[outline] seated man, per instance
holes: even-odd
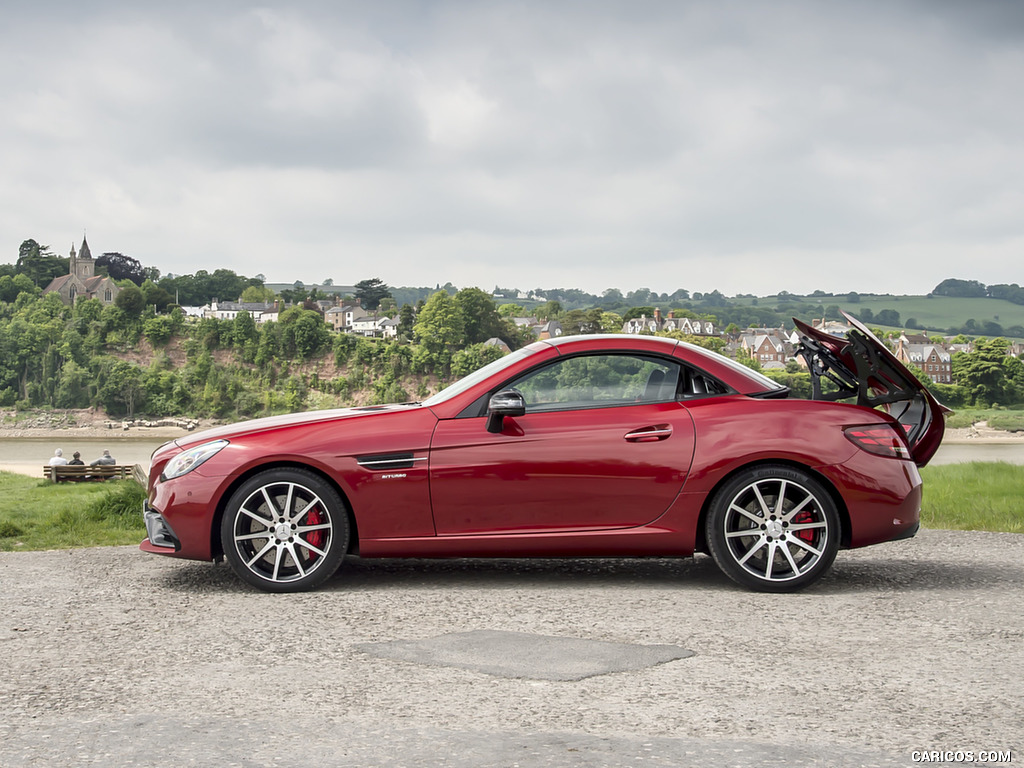
[[[54,456],[49,459],[49,466],[55,466],[66,465],[69,463],[68,460],[63,457],[62,449],[58,448],[54,451]]]
[[[73,454],[73,459],[66,463],[69,465],[83,466],[84,462],[80,457],[80,452],[76,451]]]
[[[94,461],[90,462],[90,466],[103,465],[115,465],[116,463],[115,459],[111,455],[109,450],[104,450],[102,456]]]

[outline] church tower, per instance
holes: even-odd
[[[69,273],[83,280],[93,277],[95,272],[95,265],[86,239],[83,235],[83,243],[76,257],[76,255],[73,244],[70,256],[70,265]]]

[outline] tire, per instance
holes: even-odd
[[[221,543],[226,560],[238,576],[249,584],[267,592],[296,592],[310,590],[320,585],[337,571],[347,551],[349,538],[349,521],[346,505],[334,488],[312,472],[300,469],[283,468],[264,471],[249,479],[232,494],[221,521]]]
[[[707,516],[705,533],[710,553],[720,570],[737,583],[752,590],[767,592],[790,592],[805,588],[820,579],[832,565],[839,547],[841,526],[835,503],[823,485],[804,471],[789,466],[765,465],[745,470],[729,481],[715,494]]]

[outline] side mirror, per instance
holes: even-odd
[[[503,428],[503,419],[507,416],[524,416],[526,411],[525,399],[521,393],[515,390],[508,389],[500,391],[491,397],[488,404],[488,415],[486,428],[489,433],[500,433]]]

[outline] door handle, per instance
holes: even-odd
[[[672,432],[672,425],[665,424],[646,427],[629,432],[624,437],[625,440],[632,442],[651,442],[664,440],[671,436]]]

